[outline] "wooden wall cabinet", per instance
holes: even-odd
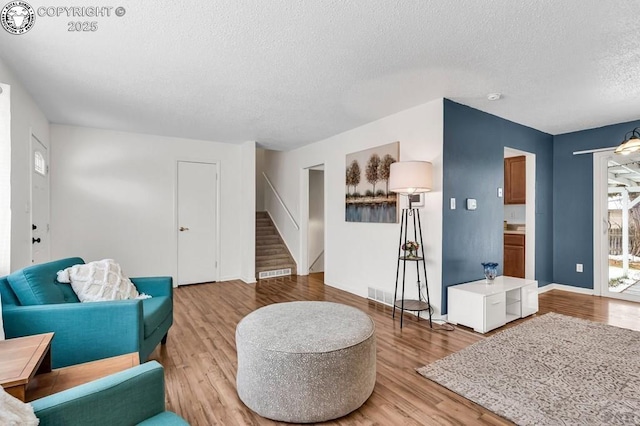
[[[523,278],[525,277],[525,235],[521,234],[512,234],[504,233],[504,242],[503,275],[505,276]]]
[[[517,157],[504,158],[504,177],[505,193],[504,204],[526,204],[526,156],[517,156]]]

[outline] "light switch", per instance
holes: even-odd
[[[497,196],[500,198],[504,197],[503,196],[503,188],[499,187],[497,190]]]
[[[455,210],[456,208],[456,200],[455,198],[451,198],[450,201],[450,208],[451,210]]]
[[[476,210],[477,206],[477,202],[476,199],[467,199],[466,202],[467,206],[467,210]]]

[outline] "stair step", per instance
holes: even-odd
[[[273,234],[268,234],[256,235],[257,239],[271,239],[275,238],[278,239],[279,242],[280,238],[278,233],[277,233]]]
[[[256,261],[256,268],[260,268],[268,266],[272,269],[280,269],[288,267],[294,267],[295,263],[289,260],[285,259],[276,259],[274,260],[266,260]]]
[[[277,253],[279,254],[274,254],[256,255],[256,262],[274,260],[291,260],[291,259],[288,253]]]
[[[278,235],[260,235],[262,236],[257,236],[256,240],[256,244],[257,246],[270,245],[277,244],[281,243],[280,238]]]
[[[269,218],[269,216],[267,212],[265,211],[258,211],[260,212],[256,212],[256,218]]]
[[[256,234],[257,236],[270,235],[276,235],[277,233],[278,232],[274,229],[276,228],[268,227],[256,227]]]
[[[281,242],[279,241],[278,243],[270,244],[264,244],[260,246],[260,250],[267,250],[278,249],[287,251],[287,249],[285,245]]]
[[[256,247],[256,257],[265,256],[270,256],[274,255],[283,254],[289,255],[289,253],[285,247],[278,247],[266,249]]]

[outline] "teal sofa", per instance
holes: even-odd
[[[173,290],[171,277],[151,277],[131,279],[139,292],[151,295],[150,299],[80,303],[70,284],[59,283],[56,279],[57,272],[74,265],[84,263],[83,258],[73,257],[27,267],[0,279],[0,294],[2,301],[2,313],[6,337],[10,338],[49,332],[55,332],[51,352],[53,369],[138,351],[141,363],[146,360],[160,342],[166,343],[167,333],[173,322]]]
[[[170,426],[189,425],[186,421],[174,413],[165,410],[165,392],[163,367],[154,360],[146,363],[92,382],[31,402],[35,414],[40,421],[40,426],[96,426],[161,425]]]

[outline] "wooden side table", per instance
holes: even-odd
[[[47,373],[37,375],[30,382],[26,392],[26,401],[31,401],[37,399],[95,380],[99,379],[135,366],[139,365],[139,354],[136,352],[127,354],[80,364],[53,370]]]
[[[23,401],[26,401],[26,390],[36,374],[50,372],[51,370],[51,359],[50,348],[54,333],[47,333],[43,334],[28,336],[0,341],[0,385],[10,394]]]

